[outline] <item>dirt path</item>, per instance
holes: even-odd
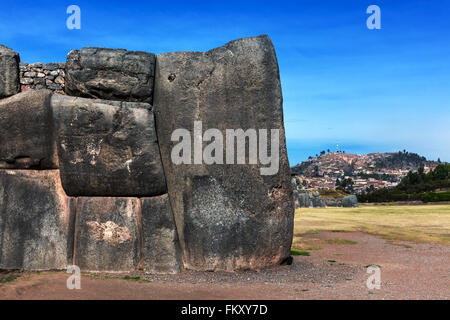
[[[34,273],[25,273],[15,280],[0,285],[0,299],[450,299],[450,246],[440,245],[404,243],[394,245],[375,236],[353,232],[338,233],[334,232],[323,232],[306,236],[321,243],[322,250],[311,251],[311,256],[294,256],[294,264],[257,272],[219,273],[204,273],[188,272],[177,275],[151,276],[140,274],[135,275],[150,282],[118,279],[104,279],[87,275],[81,278],[81,290],[68,290],[66,286],[67,274],[60,272],[38,274]],[[381,266],[381,289],[368,290],[365,283],[370,275],[366,273],[366,265],[375,264]],[[343,240],[352,241],[356,244],[342,244]],[[8,275],[0,274],[3,279]]]

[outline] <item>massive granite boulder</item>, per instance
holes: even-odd
[[[216,270],[257,269],[280,263],[289,256],[293,230],[293,206],[289,164],[286,151],[282,105],[282,95],[277,60],[271,40],[266,36],[236,40],[207,52],[177,52],[158,55],[156,64],[154,106],[161,151],[171,203],[174,214],[186,268],[198,270]],[[215,128],[225,136],[226,129],[268,129],[278,129],[279,137],[271,136],[280,146],[275,151],[279,152],[278,165],[274,174],[261,174],[268,165],[260,161],[255,164],[249,164],[249,154],[245,156],[245,164],[175,164],[171,158],[172,148],[178,143],[170,140],[175,129],[187,129],[198,140],[202,133],[193,133],[194,121],[201,121],[204,130]],[[198,151],[202,146],[201,141],[194,149]],[[268,147],[262,141],[259,131],[261,146]]]
[[[311,193],[312,199],[312,203],[313,207],[323,207],[325,206],[322,201],[320,195],[318,191],[312,191]]]
[[[294,190],[294,196],[295,204],[297,208],[307,208],[320,207],[324,207],[325,205],[318,192],[314,190],[300,189],[296,189],[298,190]]]
[[[121,272],[130,272],[136,270],[140,257],[140,204],[139,199],[135,198],[101,197],[79,197],[76,202],[75,248],[74,257],[74,264],[80,267],[81,270],[88,271]]]
[[[17,93],[20,91],[19,67],[20,59],[19,54],[15,52],[11,49],[5,46],[0,45],[0,98],[8,97]]]
[[[62,188],[57,170],[46,170],[42,171],[30,170],[0,170],[0,269],[50,270],[55,269],[65,269],[68,264],[72,264],[73,245],[74,211],[73,200],[66,196]]]
[[[313,204],[311,192],[307,190],[296,190],[296,192],[294,192],[294,195],[297,196],[296,200],[296,204],[298,208],[306,208],[313,207]]]
[[[54,94],[51,101],[56,130],[57,144],[62,181],[64,189],[69,196],[148,196],[165,194],[167,190],[154,123],[154,116],[150,105],[145,103],[118,102],[71,97]]]
[[[0,168],[47,169],[58,168],[58,161],[54,136],[52,113],[50,106],[51,91],[43,90],[23,92],[8,98],[0,100]]]
[[[130,101],[138,101],[152,103],[153,93],[154,77],[155,55],[147,52],[133,51],[129,51],[122,49],[90,48],[84,48],[80,50],[72,50],[67,57],[65,83],[65,91],[68,95],[104,99]]]
[[[141,199],[142,215],[142,227],[143,245],[142,252],[141,269],[150,273],[179,273],[181,270],[181,254],[179,244],[177,231],[169,200],[168,194],[161,196]]]
[[[358,200],[356,195],[351,195],[344,197],[342,201],[342,206],[345,207],[358,207]]]

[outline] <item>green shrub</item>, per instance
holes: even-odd
[[[433,202],[446,201],[450,201],[450,191],[445,191],[447,192],[439,192],[435,193],[431,192],[423,194],[421,198],[422,201],[425,202]]]
[[[306,251],[301,251],[296,249],[292,249],[291,251],[291,255],[295,255],[308,256],[310,255],[310,253]]]

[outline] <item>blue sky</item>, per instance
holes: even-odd
[[[166,1],[21,1],[3,0],[0,15],[0,43],[8,46],[20,53],[22,62],[64,62],[68,51],[86,46],[99,46],[149,51],[156,53],[187,50],[205,51],[237,38],[267,34],[271,37],[276,49],[280,68],[284,100],[284,113],[289,157],[291,166],[325,149],[335,150],[338,143],[348,153],[362,153],[405,150],[418,153],[432,159],[450,160],[450,1],[377,0],[341,1]],[[81,30],[67,30],[66,25],[66,9],[71,3],[81,7]],[[376,3],[381,9],[381,30],[369,30],[366,26],[366,7]]]

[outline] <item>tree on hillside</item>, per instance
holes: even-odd
[[[439,164],[432,173],[434,179],[438,180],[442,180],[449,179],[450,177],[450,165]]]
[[[346,178],[348,179],[343,179],[340,183],[340,185],[335,189],[341,190],[347,193],[352,193],[354,192],[354,188],[353,187],[354,183],[352,179],[350,178]]]
[[[314,166],[314,175],[315,177],[319,177],[319,168],[316,164],[316,166]]]
[[[324,156],[326,152],[324,150],[320,152],[321,157],[323,154]]]
[[[422,177],[423,177],[425,171],[424,167],[419,167],[421,168],[417,169],[417,173]]]

